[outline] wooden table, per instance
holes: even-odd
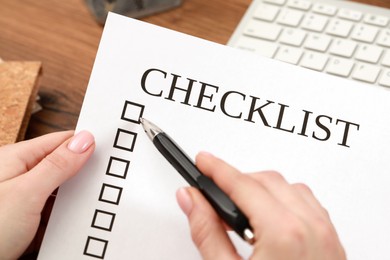
[[[25,138],[31,138],[55,131],[74,129],[76,125],[103,28],[94,19],[83,0],[0,0],[0,57],[5,60],[37,60],[43,62],[43,71],[39,93],[43,110],[33,115]],[[226,43],[252,0],[183,0],[183,4],[178,8],[143,19],[148,22],[202,38],[224,44]],[[390,8],[390,0],[356,0],[356,1]],[[34,251],[24,259],[35,259],[37,251]],[[54,200],[49,200],[48,213]],[[48,215],[43,218],[47,221]]]
[[[43,71],[39,93],[43,110],[33,115],[25,138],[31,138],[51,132],[75,128],[103,28],[94,19],[83,0],[41,0],[37,1],[29,0],[0,0],[0,57],[5,60],[38,60],[43,62]],[[252,0],[183,0],[183,4],[179,8],[142,19],[145,21],[219,43],[225,44],[240,20]],[[390,0],[356,0],[360,2],[390,8]]]

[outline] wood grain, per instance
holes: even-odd
[[[55,131],[75,128],[101,35],[103,27],[96,23],[83,0],[70,0],[62,1],[42,0],[38,1],[28,0],[0,0],[0,57],[5,60],[25,60],[42,61],[43,71],[39,93],[43,110],[32,116],[27,133],[27,139]],[[247,0],[184,0],[181,6],[173,10],[142,19],[148,22],[219,43],[225,44],[240,20],[251,1]],[[364,2],[390,8],[390,0],[357,0],[357,2]]]

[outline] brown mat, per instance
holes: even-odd
[[[16,142],[24,139],[25,133],[37,95],[38,89],[38,82],[41,71],[41,62],[0,62],[0,146]]]

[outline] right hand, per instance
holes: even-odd
[[[243,174],[223,161],[207,153],[199,153],[196,159],[196,163],[201,172],[210,177],[236,204],[248,218],[253,229],[256,240],[254,244],[251,259],[272,260],[281,259],[301,260],[318,259],[345,260],[346,256],[335,229],[327,212],[321,205],[307,186],[303,184],[289,184],[279,173],[268,171],[249,174]],[[199,250],[203,258],[212,260],[221,259],[241,259],[226,232],[226,226],[200,192],[194,188],[183,188],[178,190],[177,195],[178,203],[188,218],[193,241]]]

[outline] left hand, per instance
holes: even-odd
[[[93,152],[95,147],[93,135],[88,132],[83,131],[72,137],[74,131],[66,131],[47,135],[27,141],[0,147],[0,259],[16,259],[21,256],[33,239],[37,231],[41,217],[41,213],[48,198],[56,188],[77,173]]]

